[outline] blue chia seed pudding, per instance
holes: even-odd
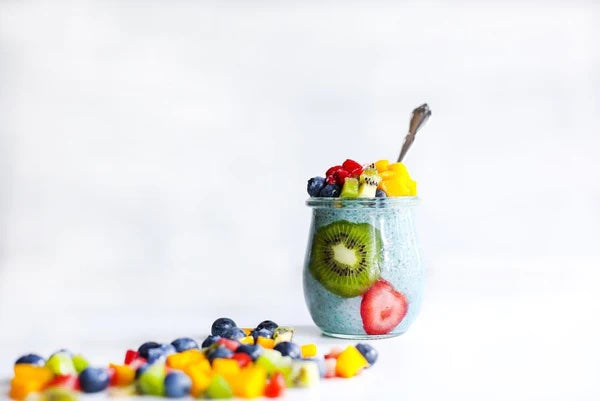
[[[312,220],[303,273],[303,280],[305,299],[314,323],[327,335],[346,338],[363,339],[395,336],[404,333],[416,318],[421,305],[424,283],[424,272],[415,230],[414,213],[418,200],[415,196],[369,199],[311,198],[306,202],[312,209]]]

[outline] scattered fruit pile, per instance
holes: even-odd
[[[57,351],[47,360],[38,355],[30,354],[20,357],[15,363],[10,396],[19,401],[32,396],[39,401],[75,401],[79,392],[96,393],[107,390],[111,396],[136,394],[179,398],[188,396],[208,398],[228,398],[235,397],[252,398],[262,396],[274,398],[282,395],[287,387],[309,387],[318,383],[320,378],[353,377],[376,362],[378,354],[374,348],[367,344],[332,349],[329,353],[319,359],[316,344],[299,344],[292,342],[294,328],[282,327],[271,321],[264,321],[255,328],[239,328],[230,318],[219,318],[212,324],[211,333],[200,345],[192,338],[179,338],[170,343],[145,342],[137,350],[127,350],[122,364],[111,364],[107,367],[92,367],[84,357],[66,350]]]
[[[364,166],[355,161],[348,159],[340,165],[333,166],[326,171],[325,177],[317,176],[308,180],[307,189],[308,194],[312,197],[372,198],[381,197],[416,196],[417,192],[416,183],[410,176],[405,165],[401,162],[391,163],[387,160],[381,160]]]

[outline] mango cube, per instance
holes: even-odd
[[[336,372],[337,376],[347,378],[352,377],[359,373],[362,369],[367,367],[369,365],[368,362],[361,353],[357,350],[355,346],[348,346],[338,357],[336,361]]]
[[[257,339],[256,343],[266,349],[273,349],[275,344],[275,341],[272,339],[264,337],[260,337],[260,335]]]
[[[127,365],[117,365],[112,363],[108,366],[114,370],[113,382],[115,386],[127,386],[133,383],[135,379],[135,370],[131,366]]]
[[[212,379],[212,374],[210,364],[208,361],[204,361],[209,365],[207,366],[203,363],[190,364],[185,368],[184,373],[188,375],[192,381],[192,385],[190,393],[193,397],[197,397],[201,395],[208,387]]]
[[[306,344],[301,346],[301,352],[302,358],[308,358],[313,357],[317,355],[317,346],[314,344]]]
[[[383,160],[379,160],[373,164],[375,164],[375,167],[380,174],[385,171],[388,170],[389,162],[388,160],[382,159]]]
[[[238,341],[243,344],[253,345],[254,343],[254,338],[251,336],[247,336],[242,338]]]
[[[197,349],[191,349],[178,353],[174,353],[167,356],[166,363],[168,367],[179,370],[184,370],[188,365],[204,361],[206,361],[206,358],[203,352]]]
[[[233,382],[233,390],[235,395],[244,398],[255,398],[263,395],[267,375],[265,369],[260,366],[253,366],[242,369]]]
[[[237,361],[234,359],[214,358],[212,365],[213,373],[217,374],[223,377],[229,381],[234,377],[240,372],[240,367]]]

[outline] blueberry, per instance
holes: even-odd
[[[191,349],[197,349],[199,348],[197,342],[191,338],[183,337],[184,338],[179,338],[175,340],[171,343],[174,347],[177,353],[178,352],[182,352]]]
[[[46,360],[42,357],[36,354],[27,354],[20,357],[16,360],[15,364],[30,364],[40,366],[44,366],[46,362]]]
[[[308,194],[312,197],[318,197],[321,190],[325,185],[325,178],[321,177],[312,177],[314,178],[309,179],[307,185],[307,190]]]
[[[150,366],[150,364],[144,364],[136,369],[135,374],[135,379],[137,380]]]
[[[138,349],[139,356],[144,358],[147,359],[148,357],[148,351],[153,348],[157,348],[161,346],[162,345],[156,342],[151,341],[145,343],[141,345]]]
[[[250,356],[254,362],[262,353],[262,347],[258,346],[259,345],[242,344],[237,348],[235,352],[238,353],[244,353]]]
[[[183,373],[179,371],[172,371],[166,375],[164,382],[165,390],[165,395],[170,398],[180,398],[184,397],[188,395],[190,391],[192,383],[190,377]]]
[[[222,332],[221,336],[228,339],[237,340],[246,336],[245,332],[241,329],[237,327],[232,327]]]
[[[324,359],[314,358],[303,358],[303,360],[308,361],[310,361],[316,363],[319,369],[320,376],[323,377],[324,377],[326,372],[326,368]]]
[[[335,184],[328,184],[322,188],[319,194],[320,197],[339,197],[341,190],[339,186]]]
[[[273,332],[265,328],[260,328],[262,329],[256,329],[252,330],[250,334],[254,339],[256,341],[257,338],[260,337],[272,338],[273,336]]]
[[[207,357],[212,364],[213,359],[220,358],[230,358],[233,356],[233,352],[226,348],[222,346],[220,346],[210,351],[209,350]]]
[[[236,323],[231,319],[227,318],[219,318],[213,322],[211,329],[211,334],[214,335],[218,335],[223,337],[223,332],[228,329],[235,327],[237,327]]]
[[[371,345],[363,343],[358,343],[356,346],[357,350],[363,355],[370,365],[372,365],[376,362],[378,357],[378,353]]]
[[[174,346],[170,344],[160,344],[160,347],[150,348],[147,352],[147,361],[151,364],[159,360],[165,360],[167,356],[176,352],[176,350]]]
[[[217,335],[210,335],[202,342],[201,347],[204,348],[208,347],[217,342],[221,337]]]
[[[81,372],[79,376],[80,385],[83,392],[88,393],[94,393],[102,391],[108,387],[110,379],[107,370],[102,368],[98,368],[88,367]]]
[[[386,192],[380,189],[377,189],[376,192],[376,197],[381,198],[386,198],[387,196]]]
[[[275,345],[274,349],[280,352],[284,356],[289,356],[294,359],[299,359],[301,356],[301,351],[300,346],[292,342],[285,341]]]
[[[268,331],[273,332],[276,328],[280,327],[275,322],[268,320],[266,320],[262,322],[256,327],[256,330],[265,329],[270,330]]]

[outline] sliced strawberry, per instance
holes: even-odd
[[[326,177],[326,183],[329,184],[335,184],[336,182],[336,178],[332,175]]]
[[[325,354],[324,357],[326,359],[336,359],[343,350],[343,348],[339,347],[333,347],[328,354]]]
[[[65,388],[73,390],[77,389],[78,383],[78,379],[77,375],[73,374],[71,375],[59,375],[54,377],[46,386],[47,388],[54,387],[58,387]]]
[[[338,185],[343,186],[345,182],[346,178],[350,177],[350,173],[345,170],[339,170],[334,173],[334,176]]]
[[[390,283],[380,278],[363,296],[361,303],[361,316],[365,332],[372,335],[383,334],[387,334],[399,324],[407,313],[408,303],[405,296],[401,293],[395,290]]]
[[[325,174],[326,177],[330,176],[334,176],[332,175],[339,170],[341,170],[344,168],[340,165],[336,165],[338,166],[334,166],[328,169]]]
[[[343,169],[349,172],[350,172],[354,175],[360,175],[361,172],[362,174],[362,165],[357,162],[353,160],[349,159],[347,159],[342,165]],[[361,171],[357,174],[353,173],[356,171]]]
[[[136,351],[129,349],[128,349],[125,356],[124,361],[125,364],[129,364],[135,359],[139,357],[139,353]]]
[[[285,378],[281,372],[276,372],[270,379],[265,387],[264,391],[264,395],[269,398],[276,398],[281,396],[284,392],[286,387],[286,383]]]

